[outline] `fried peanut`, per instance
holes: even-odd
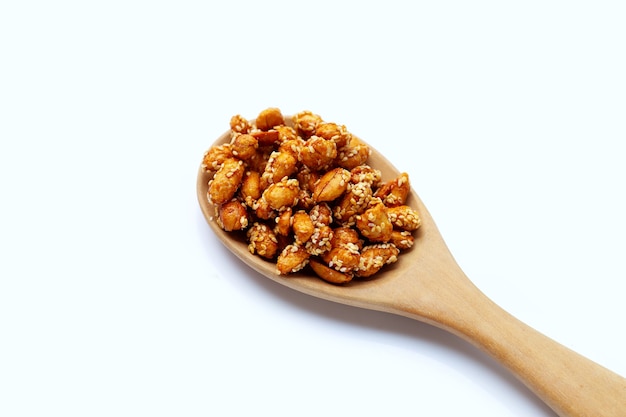
[[[345,126],[330,122],[323,122],[318,124],[315,131],[315,135],[331,141],[335,142],[337,148],[341,148],[347,145],[351,138],[351,134],[347,130]]]
[[[306,167],[302,167],[297,173],[296,176],[299,181],[301,188],[306,190],[310,192],[313,192],[315,188],[315,185],[322,175],[317,171],[312,171]]]
[[[336,161],[338,165],[349,170],[361,165],[365,164],[371,152],[368,146],[355,136],[352,136],[350,140],[349,144],[339,149]]]
[[[391,235],[390,242],[394,244],[397,248],[401,250],[405,250],[409,249],[413,246],[414,242],[414,237],[410,231],[400,230],[393,230]]]
[[[334,208],[333,211],[334,218],[343,223],[348,224],[353,224],[355,221],[355,216],[362,213],[367,207],[372,197],[373,193],[370,184],[366,182],[360,182],[355,184],[351,183],[348,187],[347,191]]]
[[[406,205],[400,205],[402,206],[391,207],[387,209],[387,215],[389,219],[393,226],[399,229],[407,231],[413,231],[418,229],[421,225],[421,220],[417,211]]]
[[[311,193],[307,190],[300,188],[300,193],[298,197],[298,201],[297,208],[304,210],[310,210],[315,204],[315,202],[312,197]]]
[[[284,125],[284,118],[279,108],[267,108],[259,113],[256,120],[256,127],[263,131],[267,131],[271,129],[276,126]]]
[[[309,261],[310,255],[304,248],[297,244],[290,244],[284,248],[277,258],[277,270],[281,275],[285,275],[299,271],[306,266]]]
[[[380,170],[371,167],[367,165],[360,165],[351,169],[351,182],[355,184],[365,182],[363,183],[368,183],[371,187],[375,188],[379,187],[381,181],[382,175]]]
[[[295,179],[289,179],[285,177],[284,179],[276,183],[271,184],[263,193],[261,199],[266,201],[272,209],[279,211],[292,207],[297,203],[300,190],[298,181]]]
[[[246,206],[241,202],[235,199],[234,199],[219,206],[218,214],[219,212],[218,222],[221,227],[226,231],[242,230],[248,226],[248,215]]]
[[[333,247],[327,252],[321,255],[322,258],[330,268],[332,268],[340,272],[347,273],[351,273],[359,267],[360,257],[360,253],[352,247]]]
[[[381,244],[375,244],[364,247],[361,253],[359,265],[356,271],[356,275],[360,277],[369,277],[377,272],[386,265],[396,262],[398,258],[399,251],[392,243],[383,243]]]
[[[304,244],[310,239],[313,234],[315,230],[315,226],[309,215],[304,211],[298,211],[293,215],[292,220],[292,229],[294,233],[296,243]]]
[[[221,167],[225,160],[229,159],[233,157],[230,144],[225,144],[213,147],[206,151],[203,158],[202,167],[204,171],[217,171]]]
[[[364,237],[373,242],[388,242],[391,237],[393,226],[389,219],[385,206],[380,199],[372,199],[371,207],[364,211],[363,214],[356,216],[356,226]]]
[[[331,207],[326,203],[319,203],[312,207],[309,214],[315,226],[319,227],[322,226],[329,226],[333,222],[332,211]]]
[[[239,194],[243,201],[251,208],[257,200],[261,197],[262,191],[260,185],[260,176],[259,172],[255,171],[247,171],[244,175],[242,181],[240,189]]]
[[[351,176],[348,170],[341,168],[336,168],[325,173],[316,184],[313,193],[313,199],[318,202],[330,202],[341,196],[346,190]]]
[[[245,168],[241,160],[231,158],[226,160],[215,174],[209,185],[208,196],[209,200],[212,204],[219,205],[224,203],[232,199],[240,185],[244,174]]]
[[[279,181],[286,177],[288,177],[295,173],[297,169],[297,160],[291,153],[275,151],[271,154],[261,178],[261,187],[265,190],[269,185]]]
[[[248,120],[240,115],[236,115],[231,117],[230,122],[230,127],[232,131],[241,134],[245,133],[249,133],[251,126]]]
[[[257,254],[265,258],[270,259],[275,258],[278,248],[278,241],[275,234],[266,224],[255,222],[247,232],[248,242],[248,250],[253,254]]]
[[[314,114],[310,111],[303,111],[293,116],[293,121],[297,132],[302,138],[306,139],[313,135],[316,130],[318,125],[322,122],[322,118],[318,115]]]
[[[332,247],[336,247],[349,246],[356,250],[356,251],[360,251],[362,247],[362,242],[357,231],[350,227],[338,227],[333,230],[333,238],[331,239],[331,243]]]
[[[381,198],[387,207],[392,207],[405,204],[410,188],[409,178],[407,173],[401,173],[398,177],[391,181],[382,184],[376,191],[375,196]]]
[[[290,232],[291,228],[291,224],[292,212],[291,208],[287,208],[281,212],[275,219],[276,223],[274,230],[277,235],[284,236],[288,236]]]
[[[328,169],[334,161],[337,156],[337,148],[335,142],[316,136],[311,136],[300,149],[299,155],[299,161],[303,163],[305,166],[314,171],[318,171]]]
[[[297,140],[300,139],[297,134],[294,128],[290,126],[284,125],[279,125],[274,127],[274,131],[275,129],[278,133],[279,137],[278,139],[281,145],[285,142],[293,140]]]
[[[231,149],[232,155],[242,160],[246,160],[254,156],[259,145],[257,140],[254,136],[247,134],[242,134],[234,137],[231,145]]]
[[[252,157],[245,161],[247,166],[249,170],[254,171],[261,173],[265,171],[266,167],[272,153],[274,152],[272,148],[258,148],[257,151]]]
[[[321,262],[311,259],[309,263],[314,272],[321,278],[326,281],[335,284],[344,284],[350,282],[352,279],[352,275],[340,272],[329,267]]]
[[[407,205],[410,186],[408,174],[404,173],[383,183],[382,172],[366,164],[371,151],[367,144],[349,132],[346,126],[326,121],[310,111],[301,111],[287,121],[278,108],[268,108],[260,112],[256,120],[248,120],[238,114],[230,119],[230,143],[214,146],[203,154],[201,169],[211,177],[208,183],[207,198],[215,207],[215,221],[225,231],[245,231],[249,252],[275,262],[277,274],[286,275],[308,268],[324,280],[336,284],[343,284],[355,279],[367,279],[387,265],[396,261],[401,251],[410,249],[415,243],[414,231],[422,225],[418,212]]]
[[[287,152],[293,155],[297,159],[298,159],[301,149],[304,146],[305,142],[302,138],[297,137],[293,139],[288,139],[281,141],[277,151],[282,152]]]
[[[260,147],[267,147],[272,146],[279,142],[280,136],[279,132],[275,130],[261,131],[263,130],[257,130],[250,133],[258,142]]]
[[[261,197],[254,203],[252,207],[256,216],[260,219],[264,220],[268,220],[276,216],[277,212],[272,208],[265,198]]]
[[[325,263],[330,267],[344,273],[351,273],[359,266],[360,256],[360,250],[362,246],[362,242],[359,238],[358,232],[350,227],[338,227],[333,230],[333,235],[330,241],[331,246],[331,250],[321,255]]]
[[[305,246],[307,251],[312,255],[318,256],[324,253],[329,251],[331,248],[331,241],[333,234],[331,227],[327,226],[321,226],[315,228],[313,233],[308,241],[307,241]]]

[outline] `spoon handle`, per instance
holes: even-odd
[[[506,367],[561,417],[626,417],[626,379],[562,345],[520,321],[497,305],[475,287],[468,280],[463,292],[455,289],[456,295],[448,294],[450,303],[444,303],[448,307],[443,307],[430,318],[420,314],[422,318],[448,330],[480,348]]]

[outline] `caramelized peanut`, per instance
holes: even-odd
[[[305,142],[302,138],[296,137],[297,138],[282,140],[277,150],[280,152],[285,152],[289,153],[294,156],[294,158],[298,159],[300,153],[303,146],[304,146]]]
[[[413,231],[418,229],[421,225],[421,220],[417,211],[406,205],[399,206],[393,207],[387,209],[387,214],[389,219],[393,226],[399,229],[407,231]]]
[[[206,151],[203,158],[202,167],[204,171],[217,171],[221,167],[225,160],[229,159],[233,157],[230,144],[225,144],[213,147]]]
[[[322,118],[318,115],[313,114],[311,111],[303,111],[294,115],[293,120],[297,132],[302,138],[306,139],[313,135],[316,130],[318,125],[322,122]]]
[[[268,220],[276,216],[276,212],[270,205],[263,196],[254,203],[253,207],[255,215],[260,219],[264,220]]]
[[[279,132],[276,130],[272,130],[264,131],[258,130],[250,133],[258,142],[260,147],[265,147],[272,146],[279,142],[280,136]]]
[[[391,235],[390,243],[393,243],[397,248],[401,250],[405,250],[409,249],[413,246],[414,242],[414,237],[410,231],[398,230],[394,230]]]
[[[326,281],[335,284],[344,284],[350,282],[352,279],[352,275],[340,272],[329,267],[321,262],[310,259],[309,263],[314,272],[321,278]]]
[[[341,148],[347,145],[351,138],[351,134],[347,130],[345,126],[330,122],[323,122],[318,124],[315,131],[315,135],[331,141],[335,142],[337,148]]]
[[[276,223],[275,232],[277,235],[284,236],[288,236],[290,232],[291,228],[291,222],[292,212],[291,208],[287,208],[281,212],[275,219]]]
[[[313,199],[318,202],[330,202],[341,196],[346,190],[351,176],[349,171],[342,168],[336,168],[324,174],[316,184],[313,193]]]
[[[381,244],[376,244],[365,247],[361,252],[359,266],[355,274],[360,277],[368,277],[373,275],[386,265],[396,262],[398,259],[399,250],[392,243],[385,243]]]
[[[329,251],[331,248],[331,241],[333,234],[332,229],[328,226],[321,226],[315,228],[313,233],[310,238],[307,242],[305,247],[310,254],[318,256],[324,253]]]
[[[257,254],[265,258],[270,259],[274,258],[278,249],[278,241],[275,234],[266,224],[255,222],[249,230],[248,229],[247,235],[249,243],[248,248],[252,254]]]
[[[301,244],[306,243],[310,239],[313,234],[315,230],[315,226],[311,218],[307,213],[303,211],[299,211],[294,214],[292,220],[292,227],[295,237],[296,242]]]
[[[298,137],[298,136],[294,128],[290,126],[284,125],[278,125],[273,128],[278,132],[279,137],[278,141],[282,144],[288,141],[302,139]]]
[[[244,174],[245,168],[242,161],[234,158],[230,158],[226,160],[215,174],[209,185],[208,196],[209,200],[212,204],[219,205],[224,203],[232,199],[240,185]]]
[[[262,197],[269,205],[273,209],[279,211],[292,207],[297,203],[298,196],[300,191],[298,181],[294,179],[285,178],[279,182],[270,185],[263,193]]]
[[[242,230],[248,226],[248,215],[246,205],[235,199],[220,205],[218,212],[219,216],[218,221],[221,227],[226,231]]]
[[[363,214],[356,216],[356,226],[364,237],[373,242],[389,242],[393,230],[393,226],[389,219],[385,206],[380,199],[373,199],[374,203]]]
[[[283,178],[291,176],[297,169],[297,160],[291,153],[285,152],[280,152],[276,151],[271,154],[261,178],[261,187],[264,189],[271,184],[282,180]]]
[[[373,192],[370,185],[366,182],[360,182],[356,184],[350,184],[347,191],[334,208],[333,213],[335,218],[339,221],[346,224],[354,224],[357,214],[361,214],[367,207],[372,197]]]
[[[419,213],[406,204],[410,189],[408,173],[402,173],[395,178],[383,183],[381,172],[366,164],[371,151],[367,144],[349,132],[345,126],[323,120],[320,116],[309,111],[303,111],[294,115],[291,122],[286,122],[279,108],[266,108],[252,122],[237,114],[230,119],[230,143],[214,146],[203,154],[201,169],[212,176],[208,184],[207,198],[215,207],[216,221],[224,231],[246,230],[249,252],[275,262],[278,275],[287,275],[308,267],[323,280],[336,284],[343,284],[355,279],[369,278],[385,266],[396,261],[401,251],[410,249],[415,243],[414,231],[421,226]]]
[[[380,171],[371,167],[367,165],[360,165],[351,169],[351,182],[355,184],[360,183],[366,183],[375,188],[379,187],[381,181],[382,175]]]
[[[333,247],[352,246],[356,251],[360,251],[362,247],[362,242],[357,231],[350,227],[338,227],[333,230],[333,237],[331,240],[331,244]]]
[[[368,146],[356,137],[352,136],[348,145],[339,149],[337,159],[336,161],[338,165],[349,170],[361,165],[365,164],[371,152]]]
[[[284,125],[284,119],[280,109],[276,108],[267,108],[259,113],[256,120],[256,127],[263,131],[267,131],[271,129],[276,126]]]
[[[245,133],[249,133],[251,127],[249,121],[240,115],[236,115],[231,117],[230,122],[230,127],[233,132],[241,134]]]
[[[397,178],[382,185],[376,190],[375,196],[381,198],[387,207],[393,207],[405,204],[408,195],[410,190],[409,178],[407,173],[402,173]]]
[[[360,257],[360,253],[353,248],[347,247],[334,247],[329,251],[323,254],[322,253],[322,258],[329,267],[343,273],[352,273],[359,267]]]
[[[254,136],[247,134],[242,134],[236,136],[233,140],[231,146],[232,155],[240,159],[245,160],[249,159],[256,154],[257,149],[259,145],[257,140]]]
[[[260,176],[259,172],[255,171],[247,171],[243,177],[241,186],[239,192],[240,196],[246,204],[251,208],[257,200],[261,197],[262,191],[260,185]]]
[[[321,203],[315,205],[310,211],[310,217],[313,222],[317,227],[324,226],[329,226],[333,222],[332,211],[330,207],[327,203]]]
[[[286,246],[279,255],[277,261],[277,269],[280,275],[285,275],[299,271],[306,266],[309,261],[310,255],[304,248],[297,244],[291,244]]]
[[[300,149],[299,155],[299,159],[305,166],[314,171],[318,171],[328,169],[334,161],[337,156],[337,148],[335,142],[316,136],[313,136],[308,139]]]
[[[296,176],[299,181],[301,188],[306,190],[312,193],[314,191],[317,181],[321,178],[321,174],[317,171],[312,171],[305,167],[304,167],[297,172]]]

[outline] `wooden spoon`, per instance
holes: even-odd
[[[515,318],[489,299],[471,282],[460,268],[447,247],[430,214],[416,193],[412,190],[406,202],[420,213],[422,225],[416,234],[415,245],[411,250],[402,253],[397,262],[375,275],[374,279],[361,281],[355,280],[346,285],[339,286],[327,283],[305,272],[284,276],[277,275],[275,264],[249,253],[243,236],[223,231],[215,220],[215,208],[208,202],[207,195],[209,176],[200,168],[197,181],[197,194],[202,211],[210,227],[224,245],[246,264],[268,278],[293,289],[320,298],[358,307],[391,313],[428,323],[451,332],[486,352],[510,371],[560,416],[576,417],[626,417],[626,379],[556,342]],[[368,164],[380,170],[384,179],[394,179],[400,172],[373,148]],[[230,141],[230,132],[226,132],[217,139],[214,145]]]

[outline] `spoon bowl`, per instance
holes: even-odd
[[[197,180],[197,195],[201,209],[210,227],[221,242],[242,261],[250,267],[273,281],[309,295],[348,305],[400,315],[431,324],[455,334],[487,353],[509,370],[560,416],[626,417],[626,379],[558,343],[518,320],[493,302],[472,283],[457,264],[426,207],[412,188],[406,203],[419,212],[422,224],[415,234],[415,244],[411,249],[402,252],[396,263],[387,266],[369,279],[352,281],[343,285],[333,285],[322,280],[306,269],[286,276],[277,274],[275,264],[250,253],[244,235],[225,231],[216,222],[215,208],[207,199],[208,183],[211,176],[200,167]],[[381,171],[383,178],[394,178],[400,173],[383,155],[370,147],[372,151],[367,164]],[[230,130],[221,135],[213,145],[230,142]]]

